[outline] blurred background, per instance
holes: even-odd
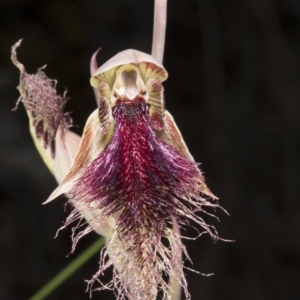
[[[300,34],[300,0],[170,0],[168,4],[167,32],[164,64],[169,73],[165,88],[167,108],[173,115],[192,154],[201,165],[210,188],[220,199],[220,204],[230,212],[230,217],[219,211],[220,222],[217,226],[221,238],[235,239],[234,243],[219,242],[215,243],[206,235],[196,241],[185,241],[196,270],[205,273],[216,273],[209,278],[186,271],[189,288],[193,299],[226,300],[300,299]],[[71,111],[77,133],[81,134],[87,117],[95,108],[93,92],[89,84],[89,63],[91,55],[101,46],[98,63],[103,63],[118,52],[130,48],[150,53],[152,36],[153,2],[137,0],[83,1],[65,0],[0,0],[0,7],[0,270],[0,300],[26,300],[98,238],[93,232],[79,242],[75,254],[65,258],[71,249],[70,228],[61,232],[57,239],[52,239],[68,213],[63,206],[63,197],[46,206],[40,205],[57,185],[36,151],[29,134],[27,116],[21,104],[17,112],[11,112],[19,96],[17,89],[20,74],[10,61],[10,48],[20,37],[25,39],[18,51],[19,60],[25,65],[29,73],[35,73],[37,68],[47,64],[46,75],[58,81],[58,88],[61,94],[67,87],[70,98],[66,111]],[[96,272],[98,265],[98,254],[50,296],[49,300],[76,299],[88,299],[84,279],[89,279]],[[92,299],[115,299],[112,292],[95,292]]]

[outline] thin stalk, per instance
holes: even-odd
[[[154,20],[153,33],[152,48],[151,55],[156,58],[159,62],[163,62],[164,49],[165,43],[166,24],[167,18],[167,0],[155,0],[154,7]],[[169,285],[172,292],[171,300],[179,300],[181,296],[181,286],[180,281],[176,280],[176,276],[170,279]],[[176,220],[173,220],[173,229],[178,236],[180,236],[180,231]]]
[[[162,63],[163,59],[164,52],[165,38],[166,25],[167,11],[167,0],[155,0],[154,9],[154,20],[153,33],[152,48],[151,55],[157,59],[158,61]]]
[[[105,243],[105,239],[101,237],[97,240],[75,259],[66,267],[60,272],[28,300],[40,300],[44,299],[48,296],[59,286],[78,270],[80,268],[103,247]]]

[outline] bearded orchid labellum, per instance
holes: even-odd
[[[64,228],[75,221],[79,221],[73,230],[73,251],[79,239],[93,230],[107,238],[106,246],[101,252],[99,269],[89,282],[89,290],[114,289],[118,299],[155,300],[159,294],[165,299],[180,300],[180,285],[183,289],[186,299],[190,299],[183,270],[182,251],[188,259],[185,247],[182,243],[179,228],[187,225],[200,227],[199,234],[208,233],[214,240],[218,239],[217,230],[212,226],[207,224],[197,213],[207,213],[205,207],[218,208],[217,199],[206,186],[203,175],[189,152],[171,115],[165,108],[162,82],[166,80],[168,75],[161,62],[152,56],[132,49],[120,52],[98,69],[96,61],[97,52],[92,56],[91,65],[92,75],[91,84],[94,89],[98,107],[88,118],[82,138],[70,131],[71,120],[63,111],[66,99],[57,94],[54,81],[47,78],[41,68],[35,75],[27,74],[24,67],[17,59],[16,50],[21,40],[12,49],[12,61],[20,69],[21,75],[19,91],[30,121],[30,130],[38,150],[59,184],[45,204],[65,193],[74,209],[64,224]],[[102,284],[99,278],[107,268],[114,265],[113,280],[107,284]],[[97,281],[101,286],[93,288]],[[83,219],[87,221],[85,228]]]
[[[102,254],[100,269],[92,280],[91,285],[105,269],[114,264],[117,270],[114,276],[114,287],[118,289],[122,298],[129,290],[134,299],[155,299],[158,290],[168,291],[168,286],[162,275],[174,276],[183,286],[188,297],[180,255],[184,248],[179,237],[171,228],[175,220],[179,225],[188,224],[192,221],[199,225],[214,238],[218,238],[214,228],[206,224],[196,213],[206,206],[218,207],[217,203],[211,203],[200,194],[216,199],[207,187],[202,174],[189,152],[172,117],[165,109],[162,83],[167,77],[167,73],[161,64],[150,55],[134,50],[126,50],[118,54],[96,70],[91,79],[91,84],[98,91],[99,106],[88,119],[78,151],[70,170],[61,183],[46,202],[50,201],[62,194],[66,194],[70,202],[77,207],[87,207],[87,213],[94,213],[95,217],[90,223],[91,227],[82,232],[75,238],[75,242],[83,235],[94,227],[107,227],[106,223],[116,223],[109,235],[106,250]],[[75,211],[67,223],[81,217]],[[108,253],[110,257],[106,263],[105,258]],[[169,246],[163,243],[164,238]]]

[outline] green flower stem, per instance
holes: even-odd
[[[100,238],[90,246],[88,248],[66,267],[51,280],[29,299],[30,300],[40,300],[44,299],[66,280],[82,266],[103,247],[105,243],[105,239],[104,238]]]

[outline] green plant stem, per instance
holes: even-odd
[[[104,238],[100,238],[90,246],[81,254],[75,259],[66,267],[51,280],[29,299],[30,300],[40,300],[44,299],[66,280],[82,266],[94,255],[104,246],[105,240]]]

